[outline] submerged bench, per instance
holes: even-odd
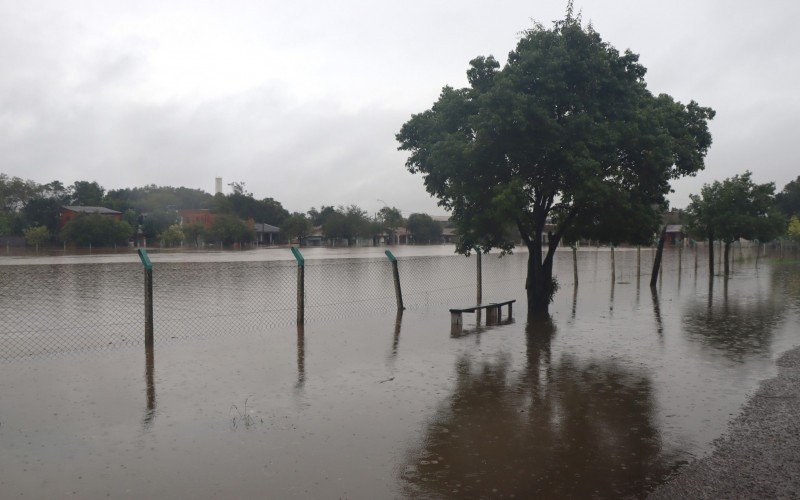
[[[489,304],[479,305],[458,309],[449,309],[451,316],[451,326],[455,326],[460,327],[463,323],[462,313],[474,313],[477,311],[485,309],[487,312],[487,324],[500,322],[502,315],[502,307],[508,305],[508,318],[512,318],[512,304],[517,300],[508,300],[508,301],[488,303]]]

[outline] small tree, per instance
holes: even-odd
[[[33,227],[27,228],[24,231],[24,236],[27,244],[36,247],[36,251],[38,252],[39,246],[43,244],[49,240],[50,236],[50,232],[46,226],[37,226]]]
[[[394,237],[396,243],[396,238],[395,231],[404,225],[405,221],[402,216],[400,210],[395,207],[384,206],[384,207],[380,209],[377,215],[377,219],[382,224],[382,229],[389,234],[390,242],[391,244]]]
[[[232,215],[223,214],[216,217],[210,229],[207,233],[207,237],[212,241],[227,245],[252,241],[253,237],[253,230],[243,221]]]
[[[800,219],[796,216],[792,216],[789,222],[787,232],[788,237],[795,241],[800,241]]]
[[[194,222],[194,223],[183,226],[183,232],[186,240],[192,242],[195,246],[199,246],[200,240],[205,237],[206,229],[203,223],[199,222]]]
[[[8,216],[4,213],[0,211],[0,236],[5,236],[10,235],[12,230],[11,223]]]
[[[414,213],[409,215],[407,223],[407,227],[412,236],[414,243],[430,243],[434,242],[438,243],[443,231],[442,225],[436,221],[430,216],[426,214]]]
[[[769,241],[782,234],[786,224],[785,219],[776,206],[774,193],[775,189],[774,183],[756,184],[751,180],[751,172],[747,171],[743,174],[702,186],[701,195],[690,195],[691,202],[687,209],[690,231],[695,234],[703,234],[709,239],[709,266],[712,273],[714,264],[713,249],[714,241],[719,238],[724,244],[724,273],[726,277],[729,273],[729,259],[731,244],[742,238],[752,240]]]
[[[165,211],[154,211],[143,215],[142,229],[143,233],[146,238],[156,238],[170,226],[179,222],[179,217],[177,212],[173,211]]]
[[[300,245],[302,243],[302,239],[310,234],[313,229],[313,225],[307,216],[301,213],[294,213],[288,217],[280,227],[282,234],[287,238],[290,243],[296,239]]]
[[[340,206],[332,213],[326,215],[322,224],[323,232],[326,238],[339,238],[346,239],[350,246],[354,238],[360,237],[371,236],[372,224],[365,211],[356,205],[351,205],[347,207]]]
[[[163,241],[164,245],[170,247],[179,245],[185,239],[185,235],[182,228],[179,224],[174,224],[170,226],[158,236]]]

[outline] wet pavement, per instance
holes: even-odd
[[[800,494],[800,398],[800,348],[795,348],[778,358],[779,375],[762,383],[742,413],[734,420],[725,436],[717,442],[713,453],[687,466],[678,477],[657,489],[651,497],[655,499],[710,498],[797,498]]]
[[[800,294],[797,264],[742,261],[731,280],[709,279],[702,267],[695,273],[688,255],[678,274],[673,254],[655,294],[635,273],[635,252],[616,252],[617,279],[608,277],[608,251],[582,253],[581,283],[574,292],[569,253],[559,259],[562,282],[549,320],[527,320],[520,303],[513,322],[496,326],[477,326],[468,314],[463,334],[451,335],[449,313],[433,294],[403,314],[355,315],[311,322],[303,328],[275,325],[268,328],[198,332],[198,336],[158,342],[152,352],[137,344],[25,357],[0,362],[0,497],[204,497],[514,497],[642,497],[696,458],[707,455],[762,381],[775,375],[778,355],[800,343],[797,328]],[[486,299],[523,298],[517,283],[498,282]],[[229,271],[241,277],[239,263]]]

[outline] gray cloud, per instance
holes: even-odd
[[[135,9],[121,2],[83,3],[67,8],[60,2],[0,3],[0,171],[41,181],[95,179],[108,188],[155,183],[212,189],[214,176],[244,182],[258,196],[273,196],[294,211],[322,204],[357,203],[372,211],[379,207],[378,197],[407,211],[442,212],[423,190],[421,179],[405,172],[405,155],[397,151],[394,135],[410,114],[429,108],[443,84],[464,85],[467,61],[478,54],[493,54],[503,59],[531,18],[547,21],[561,15],[564,2],[441,2],[376,3],[355,1],[332,5],[234,2],[223,9],[207,3],[144,3]],[[683,206],[702,183],[750,168],[758,181],[776,181],[779,187],[800,174],[792,149],[800,105],[794,89],[800,70],[794,51],[800,44],[800,36],[791,24],[800,12],[795,3],[705,2],[603,2],[596,0],[581,3],[583,14],[607,40],[622,50],[628,47],[641,54],[651,90],[714,107],[719,112],[712,126],[714,141],[705,173],[675,183],[674,205]]]

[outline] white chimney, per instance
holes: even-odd
[[[220,177],[216,177],[215,180],[215,194],[221,194],[222,192],[222,178]]]

